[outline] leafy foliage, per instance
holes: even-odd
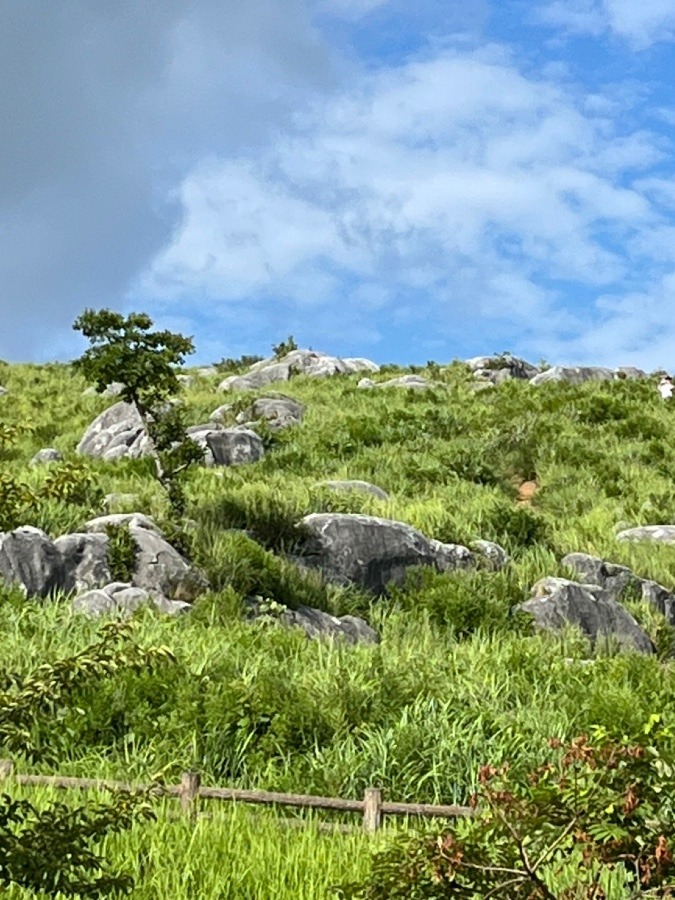
[[[27,800],[16,800],[5,794],[0,797],[0,885],[14,885],[52,895],[58,894],[99,897],[115,892],[127,892],[134,886],[128,874],[111,872],[93,848],[108,834],[127,829],[136,820],[154,818],[143,797],[126,794],[119,795],[112,804],[73,808],[58,802],[40,810]],[[151,670],[174,660],[172,653],[165,647],[144,648],[131,641],[130,625],[115,623],[104,627],[99,640],[76,655],[43,665],[29,675],[5,671],[0,674],[0,738],[5,748],[34,760],[48,758],[49,748],[38,744],[34,737],[34,728],[40,721],[57,719],[74,701],[83,688],[123,671],[140,672]]]
[[[108,538],[107,559],[111,575],[112,581],[130,582],[135,572],[135,565],[138,548],[129,528],[122,524],[109,524],[104,528]]]
[[[370,877],[361,885],[349,885],[338,890],[339,897],[366,900],[392,900],[398,898],[525,898],[532,900],[593,900],[605,897],[606,877],[617,870],[632,896],[669,897],[675,893],[675,862],[671,843],[675,817],[675,758],[671,731],[662,724],[661,715],[652,715],[640,735],[615,737],[601,727],[567,741],[552,739],[549,744],[556,756],[550,761],[527,772],[507,766],[484,765],[479,772],[479,789],[470,801],[476,816],[459,822],[453,830],[430,836],[405,838],[375,857]]]
[[[282,341],[277,345],[273,345],[272,349],[275,357],[278,359],[282,359],[285,355],[298,349],[298,347],[292,335],[289,335],[286,341]]]

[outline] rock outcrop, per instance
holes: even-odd
[[[430,539],[408,524],[378,517],[355,514],[327,513],[314,513],[304,517],[299,524],[302,534],[300,555],[293,558],[301,567],[318,569],[330,581],[341,584],[355,584],[376,595],[383,595],[390,583],[401,585],[404,581],[407,568],[416,565],[434,566],[439,572],[469,567],[476,559],[467,548]]]
[[[26,526],[7,533],[0,533],[0,577],[9,582],[21,585],[26,596],[44,598],[59,592],[69,593],[85,590],[99,590],[112,581],[108,556],[109,537],[103,532],[103,520],[114,520],[128,528],[136,546],[132,586],[146,591],[154,598],[191,602],[209,586],[206,578],[163,538],[151,521],[139,513],[128,516],[124,515],[105,517],[90,522],[91,531],[64,535],[53,541],[40,529]]]
[[[247,617],[253,621],[267,620],[276,622],[283,626],[301,628],[308,638],[326,638],[339,639],[351,644],[364,643],[368,644],[379,643],[380,639],[379,634],[361,618],[349,615],[338,617],[317,609],[305,606],[301,606],[294,610],[285,607],[280,604],[272,604],[273,611],[270,611],[267,604],[259,598],[247,599]]]
[[[261,388],[273,383],[288,381],[293,375],[306,375],[312,377],[323,377],[341,374],[350,374],[361,371],[378,372],[380,367],[375,363],[366,359],[350,358],[344,359],[315,351],[298,349],[290,352],[280,359],[274,357],[254,363],[246,374],[228,376],[219,384],[218,389],[222,391],[249,390]]]
[[[592,584],[603,588],[607,594],[617,601],[624,599],[629,591],[657,609],[670,625],[675,625],[675,593],[654,581],[642,578],[634,574],[630,568],[613,563],[583,553],[572,553],[564,557],[562,562],[583,577],[584,583]]]
[[[562,578],[546,577],[533,585],[531,598],[515,607],[515,611],[527,612],[533,616],[535,625],[540,630],[559,631],[568,625],[577,626],[594,644],[601,638],[613,638],[622,649],[634,650],[644,654],[653,654],[655,649],[649,637],[629,612],[606,591],[596,585],[584,584]]]
[[[626,529],[621,531],[616,534],[616,539],[620,541],[639,542],[649,542],[667,544],[675,544],[675,525],[669,524],[664,525],[654,525],[642,526]]]

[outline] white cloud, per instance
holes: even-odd
[[[649,257],[648,238],[666,226],[646,197],[650,179],[631,187],[625,173],[660,160],[661,151],[647,132],[618,136],[602,109],[594,113],[552,81],[525,77],[499,47],[473,52],[446,49],[431,58],[371,74],[355,89],[312,108],[265,158],[215,160],[194,170],[178,193],[185,215],[171,245],[155,259],[140,288],[149,297],[161,297],[167,309],[200,299],[226,323],[236,323],[244,307],[264,317],[263,303],[272,302],[284,321],[310,315],[313,334],[353,334],[356,327],[376,341],[383,327],[413,324],[450,336],[459,326],[481,332],[489,321],[522,343],[549,340],[552,333],[579,335],[592,326],[592,307],[585,312],[562,306],[556,282],[573,282],[605,292],[614,283],[634,277],[631,256]]]
[[[564,27],[572,32],[599,35],[606,31],[610,31],[619,37],[626,40],[637,49],[645,48],[657,41],[675,39],[675,0],[554,0],[544,7],[539,16],[547,23]]]

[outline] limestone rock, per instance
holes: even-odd
[[[30,526],[23,526],[8,532],[0,532],[0,578],[10,583],[22,585],[27,596],[44,598],[60,590],[64,580],[64,568],[61,554],[43,530]]]
[[[233,466],[256,462],[262,458],[265,452],[262,440],[255,432],[247,429],[233,429],[214,431],[207,435],[206,442],[212,454],[216,465],[222,465]]]
[[[514,608],[531,614],[538,629],[558,632],[567,625],[577,626],[594,644],[600,638],[613,637],[622,649],[634,650],[644,654],[653,654],[655,649],[649,637],[633,617],[603,589],[596,586],[578,583],[567,579],[550,577],[539,580],[532,588],[533,596]]]
[[[611,381],[615,379],[614,370],[604,367],[554,366],[530,378],[530,384],[537,385],[553,382],[563,381],[572,384],[580,384],[589,381]]]
[[[650,525],[648,526],[641,526],[620,531],[616,536],[616,540],[635,542],[644,541],[657,543],[670,544],[675,543],[675,525]]]
[[[404,523],[378,517],[355,514],[327,513],[314,513],[304,517],[298,525],[302,535],[300,556],[294,560],[304,567],[319,569],[328,580],[341,584],[356,584],[376,595],[385,594],[388,583],[400,585],[404,582],[407,567],[418,565],[434,566],[438,571],[467,567],[473,554],[467,549],[431,540],[411,526]]]

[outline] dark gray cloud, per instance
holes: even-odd
[[[62,333],[85,306],[119,306],[129,282],[169,238],[180,211],[167,200],[171,190],[195,161],[207,153],[231,153],[266,141],[274,128],[281,125],[306,91],[330,88],[333,77],[330,58],[311,26],[304,0],[120,0],[56,0],[4,0],[0,7],[0,122],[0,357],[11,360],[54,358],[50,336]]]

